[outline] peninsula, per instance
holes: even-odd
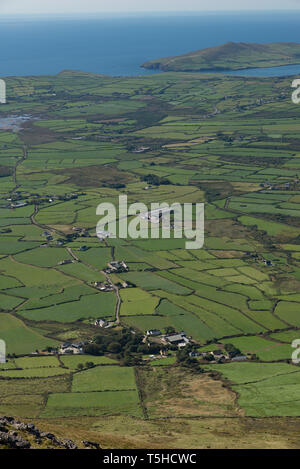
[[[263,68],[296,64],[300,64],[300,44],[296,43],[281,43],[259,44],[238,42],[240,43],[229,42],[223,45],[200,50],[173,57],[167,57],[146,62],[142,66],[143,68],[167,71],[211,71],[234,70],[239,70],[251,68]]]

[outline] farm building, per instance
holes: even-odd
[[[67,343],[62,344],[60,348],[60,353],[63,354],[82,354],[83,352],[83,346],[88,344],[88,342],[70,343],[67,342]]]
[[[69,259],[61,261],[57,264],[60,265],[65,265],[73,263],[73,260]]]
[[[128,267],[124,261],[112,261],[107,264],[108,266],[107,272],[111,272],[118,273],[125,272],[129,270]]]
[[[170,344],[173,345],[177,345],[178,347],[182,347],[186,346],[189,342],[189,340],[184,332],[181,332],[181,333],[165,336],[165,341]]]
[[[236,362],[245,361],[248,359],[247,356],[243,355],[238,355],[240,356],[236,356],[231,359],[233,361],[238,361]]]
[[[152,329],[154,330],[147,330],[146,333],[147,336],[158,336],[162,334],[160,330],[156,329]]]
[[[107,325],[107,321],[106,321],[102,319],[97,319],[94,324],[95,326],[100,327],[105,327]]]
[[[113,286],[109,284],[101,282],[94,282],[94,286],[100,290],[104,292],[109,292],[113,290]]]

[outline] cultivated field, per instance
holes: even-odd
[[[25,114],[33,117],[17,132],[0,130],[0,336],[7,344],[8,361],[0,366],[0,414],[39,420],[39,426],[71,437],[99,441],[102,447],[247,447],[298,447],[300,406],[297,398],[300,388],[299,367],[291,361],[292,341],[300,338],[300,137],[300,107],[292,104],[290,97],[290,78],[245,78],[187,73],[169,73],[129,78],[117,78],[69,71],[53,76],[7,78],[8,102],[0,107],[0,117]],[[97,207],[102,202],[118,204],[119,194],[126,194],[129,202],[205,203],[205,245],[201,250],[185,250],[186,239],[107,238],[102,241],[96,237]],[[146,330],[158,329],[162,333],[184,331],[197,357],[190,367],[182,366],[177,350],[158,339],[145,339]],[[234,347],[245,361],[205,359],[199,354],[219,351],[226,353],[227,347]],[[106,273],[107,263],[116,260],[125,261],[129,272]],[[64,353],[75,345],[85,353],[81,354]]]

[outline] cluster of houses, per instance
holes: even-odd
[[[111,235],[112,234],[107,231],[103,230],[98,230],[96,233],[96,235],[100,241],[104,241],[105,239],[110,237]]]
[[[60,354],[82,354],[83,352],[83,347],[89,343],[90,342],[84,341],[76,343],[71,343],[67,342],[61,345],[59,351]]]
[[[187,345],[192,343],[192,338],[187,336],[184,331],[179,332],[175,332],[171,334],[164,334],[158,329],[150,329],[146,331],[146,335],[145,340],[150,338],[154,338],[158,339],[161,344],[165,346],[170,345],[177,346],[179,350]],[[210,351],[204,352],[199,352],[196,350],[191,351],[188,355],[192,358],[198,358],[209,361],[213,363],[222,363],[229,360],[233,362],[240,362],[248,360],[249,358],[248,356],[240,354],[233,356],[221,349],[218,349]]]
[[[261,183],[260,186],[261,187],[265,189],[272,190],[272,191],[277,190],[290,190],[291,188],[291,186],[295,188],[299,181],[300,180],[296,179],[291,183],[292,182],[280,183],[275,185],[271,183],[268,181],[264,183]]]
[[[49,232],[45,231],[42,233],[42,238],[43,236],[46,240],[47,241],[52,241],[53,239],[53,237]]]
[[[88,246],[85,245],[81,246],[79,249],[78,247],[78,251],[83,252],[87,251],[89,248]]]
[[[97,319],[96,321],[95,319],[94,326],[99,327],[106,329],[107,329],[113,326],[115,324],[112,322],[107,321],[104,319]]]
[[[112,285],[107,283],[99,282],[98,283],[97,281],[92,284],[101,291],[104,292],[110,292],[114,290],[113,286]]]
[[[161,330],[155,329],[151,329],[153,330],[147,330],[146,333],[146,337],[150,338],[151,337],[160,337],[161,341],[162,344],[167,345],[174,345],[178,347],[178,348],[182,348],[186,346],[186,345],[190,343],[190,338],[187,337],[185,332],[184,331],[178,332],[180,333],[162,334]]]
[[[263,259],[264,264],[267,266],[272,266],[273,264],[271,260],[269,260]]]
[[[112,261],[107,264],[109,266],[105,270],[106,273],[118,273],[127,272],[130,270],[124,261]]]
[[[52,203],[57,200],[62,201],[69,201],[73,199],[77,199],[78,198],[78,194],[73,193],[71,194],[67,194],[63,196],[53,195],[49,195],[41,196],[40,194],[32,193],[28,196],[25,198],[32,197],[35,199],[37,199],[41,202],[47,202]],[[20,192],[16,192],[13,197],[7,198],[7,200],[11,204],[5,207],[6,208],[12,208],[12,209],[24,207],[34,202],[23,201],[19,200],[24,197]]]
[[[26,202],[14,202],[16,203],[11,203],[10,208],[19,208],[27,206],[29,204]]]
[[[214,350],[206,352],[200,352],[194,351],[189,353],[189,356],[193,358],[197,357],[205,360],[209,360],[212,363],[224,363],[224,362],[229,360],[233,362],[240,362],[248,360],[248,357],[245,355],[237,355],[233,357],[232,357],[227,353],[223,350],[217,349],[218,350]]]
[[[87,237],[88,235],[87,229],[79,227],[74,227],[73,226],[72,231],[77,234],[81,237]]]
[[[132,149],[132,153],[143,153],[151,149],[149,148],[151,147],[142,146],[137,148],[133,150]]]

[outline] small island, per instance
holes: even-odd
[[[263,44],[229,42],[223,45],[200,50],[177,56],[163,58],[146,62],[142,64],[142,68],[166,71],[196,71],[207,71],[240,70],[251,68],[264,68],[300,64],[300,44],[296,43],[277,43]]]

